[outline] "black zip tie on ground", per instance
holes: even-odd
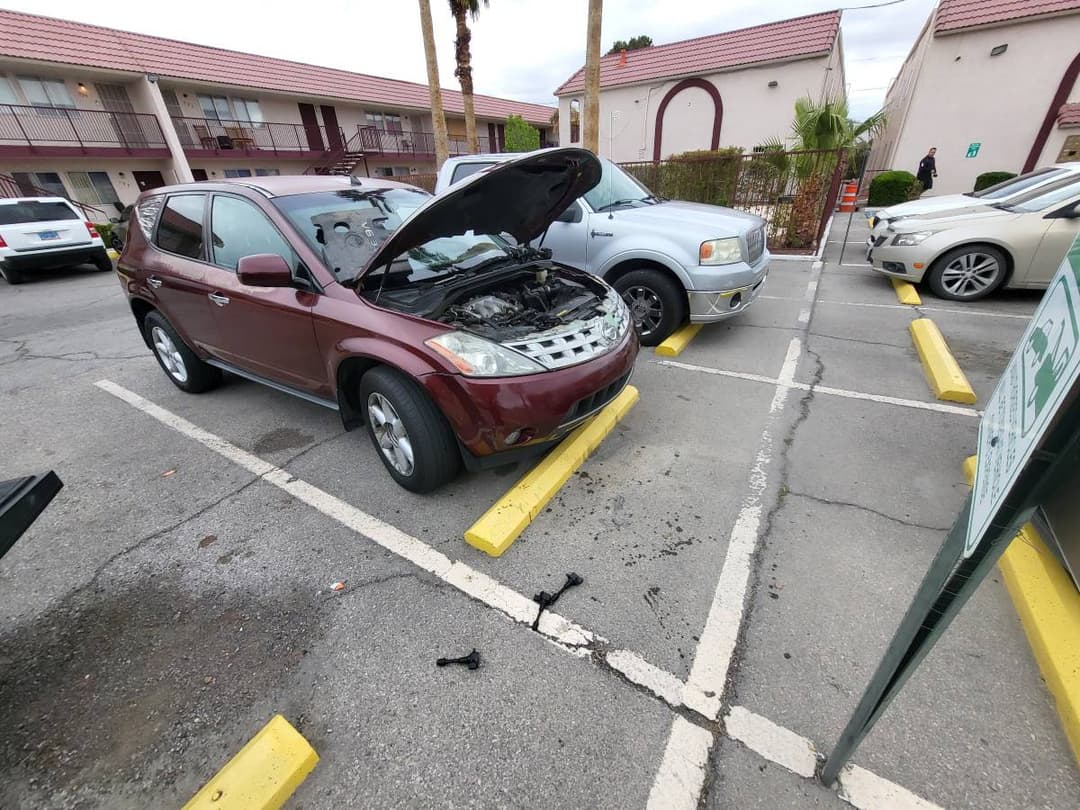
[[[555,604],[563,593],[570,588],[579,585],[583,583],[583,577],[573,572],[566,574],[566,583],[555,594],[551,594],[543,590],[532,598],[539,606],[537,614],[531,627],[534,631],[538,630],[538,626],[542,613],[553,604]]]
[[[480,664],[480,653],[474,648],[468,655],[458,658],[438,658],[435,664],[439,667],[443,667],[449,664],[459,664],[466,665],[469,670],[477,670]]]

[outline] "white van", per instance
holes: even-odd
[[[92,223],[86,220],[69,201],[61,197],[34,197],[30,198],[0,198],[0,276],[11,285],[23,282],[27,273],[43,269],[91,264],[101,271],[112,271],[113,265],[100,236]]]

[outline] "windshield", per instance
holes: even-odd
[[[654,204],[659,201],[645,186],[606,158],[599,158],[603,169],[600,181],[595,187],[585,194],[584,198],[592,209],[597,212],[623,205],[629,207],[640,207],[644,205]]]
[[[1064,203],[1073,197],[1080,196],[1080,177],[1072,176],[1067,179],[1041,188],[1007,204],[1000,203],[995,206],[1005,210],[1020,213],[1031,213],[1041,211]]]
[[[981,190],[970,193],[972,197],[989,200],[995,200],[1015,195],[1069,173],[1066,169],[1048,167],[1014,177]]]
[[[342,282],[351,281],[366,266],[381,246],[411,213],[430,199],[431,195],[418,189],[396,188],[371,189],[351,188],[338,191],[316,192],[275,198],[273,202],[286,216],[313,250],[321,254],[328,269]],[[468,233],[432,239],[395,258],[382,272],[389,272],[395,284],[434,279],[457,270],[474,268],[478,264],[493,258],[503,259],[509,255],[509,243],[497,236]]]

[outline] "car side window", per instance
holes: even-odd
[[[451,185],[459,181],[476,173],[495,165],[493,162],[472,162],[468,163],[461,163],[454,168],[451,178]]]
[[[166,202],[159,219],[155,239],[156,245],[164,251],[190,258],[199,259],[203,258],[203,220],[206,195],[202,194],[170,196]]]
[[[234,271],[241,257],[258,254],[276,254],[282,256],[295,271],[297,264],[297,257],[290,245],[273,225],[263,212],[247,201],[232,196],[216,195],[213,199],[211,213],[211,226],[214,263]]]

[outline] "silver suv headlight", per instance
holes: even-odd
[[[930,231],[921,231],[923,232],[901,233],[896,235],[892,242],[892,246],[916,246],[920,244],[936,232]]]
[[[543,372],[548,370],[532,359],[512,349],[469,333],[458,331],[453,331],[425,340],[427,345],[449,361],[465,376],[482,377],[518,376]]]
[[[729,237],[710,240],[701,243],[699,247],[699,265],[724,265],[742,261],[742,250],[739,237]]]

